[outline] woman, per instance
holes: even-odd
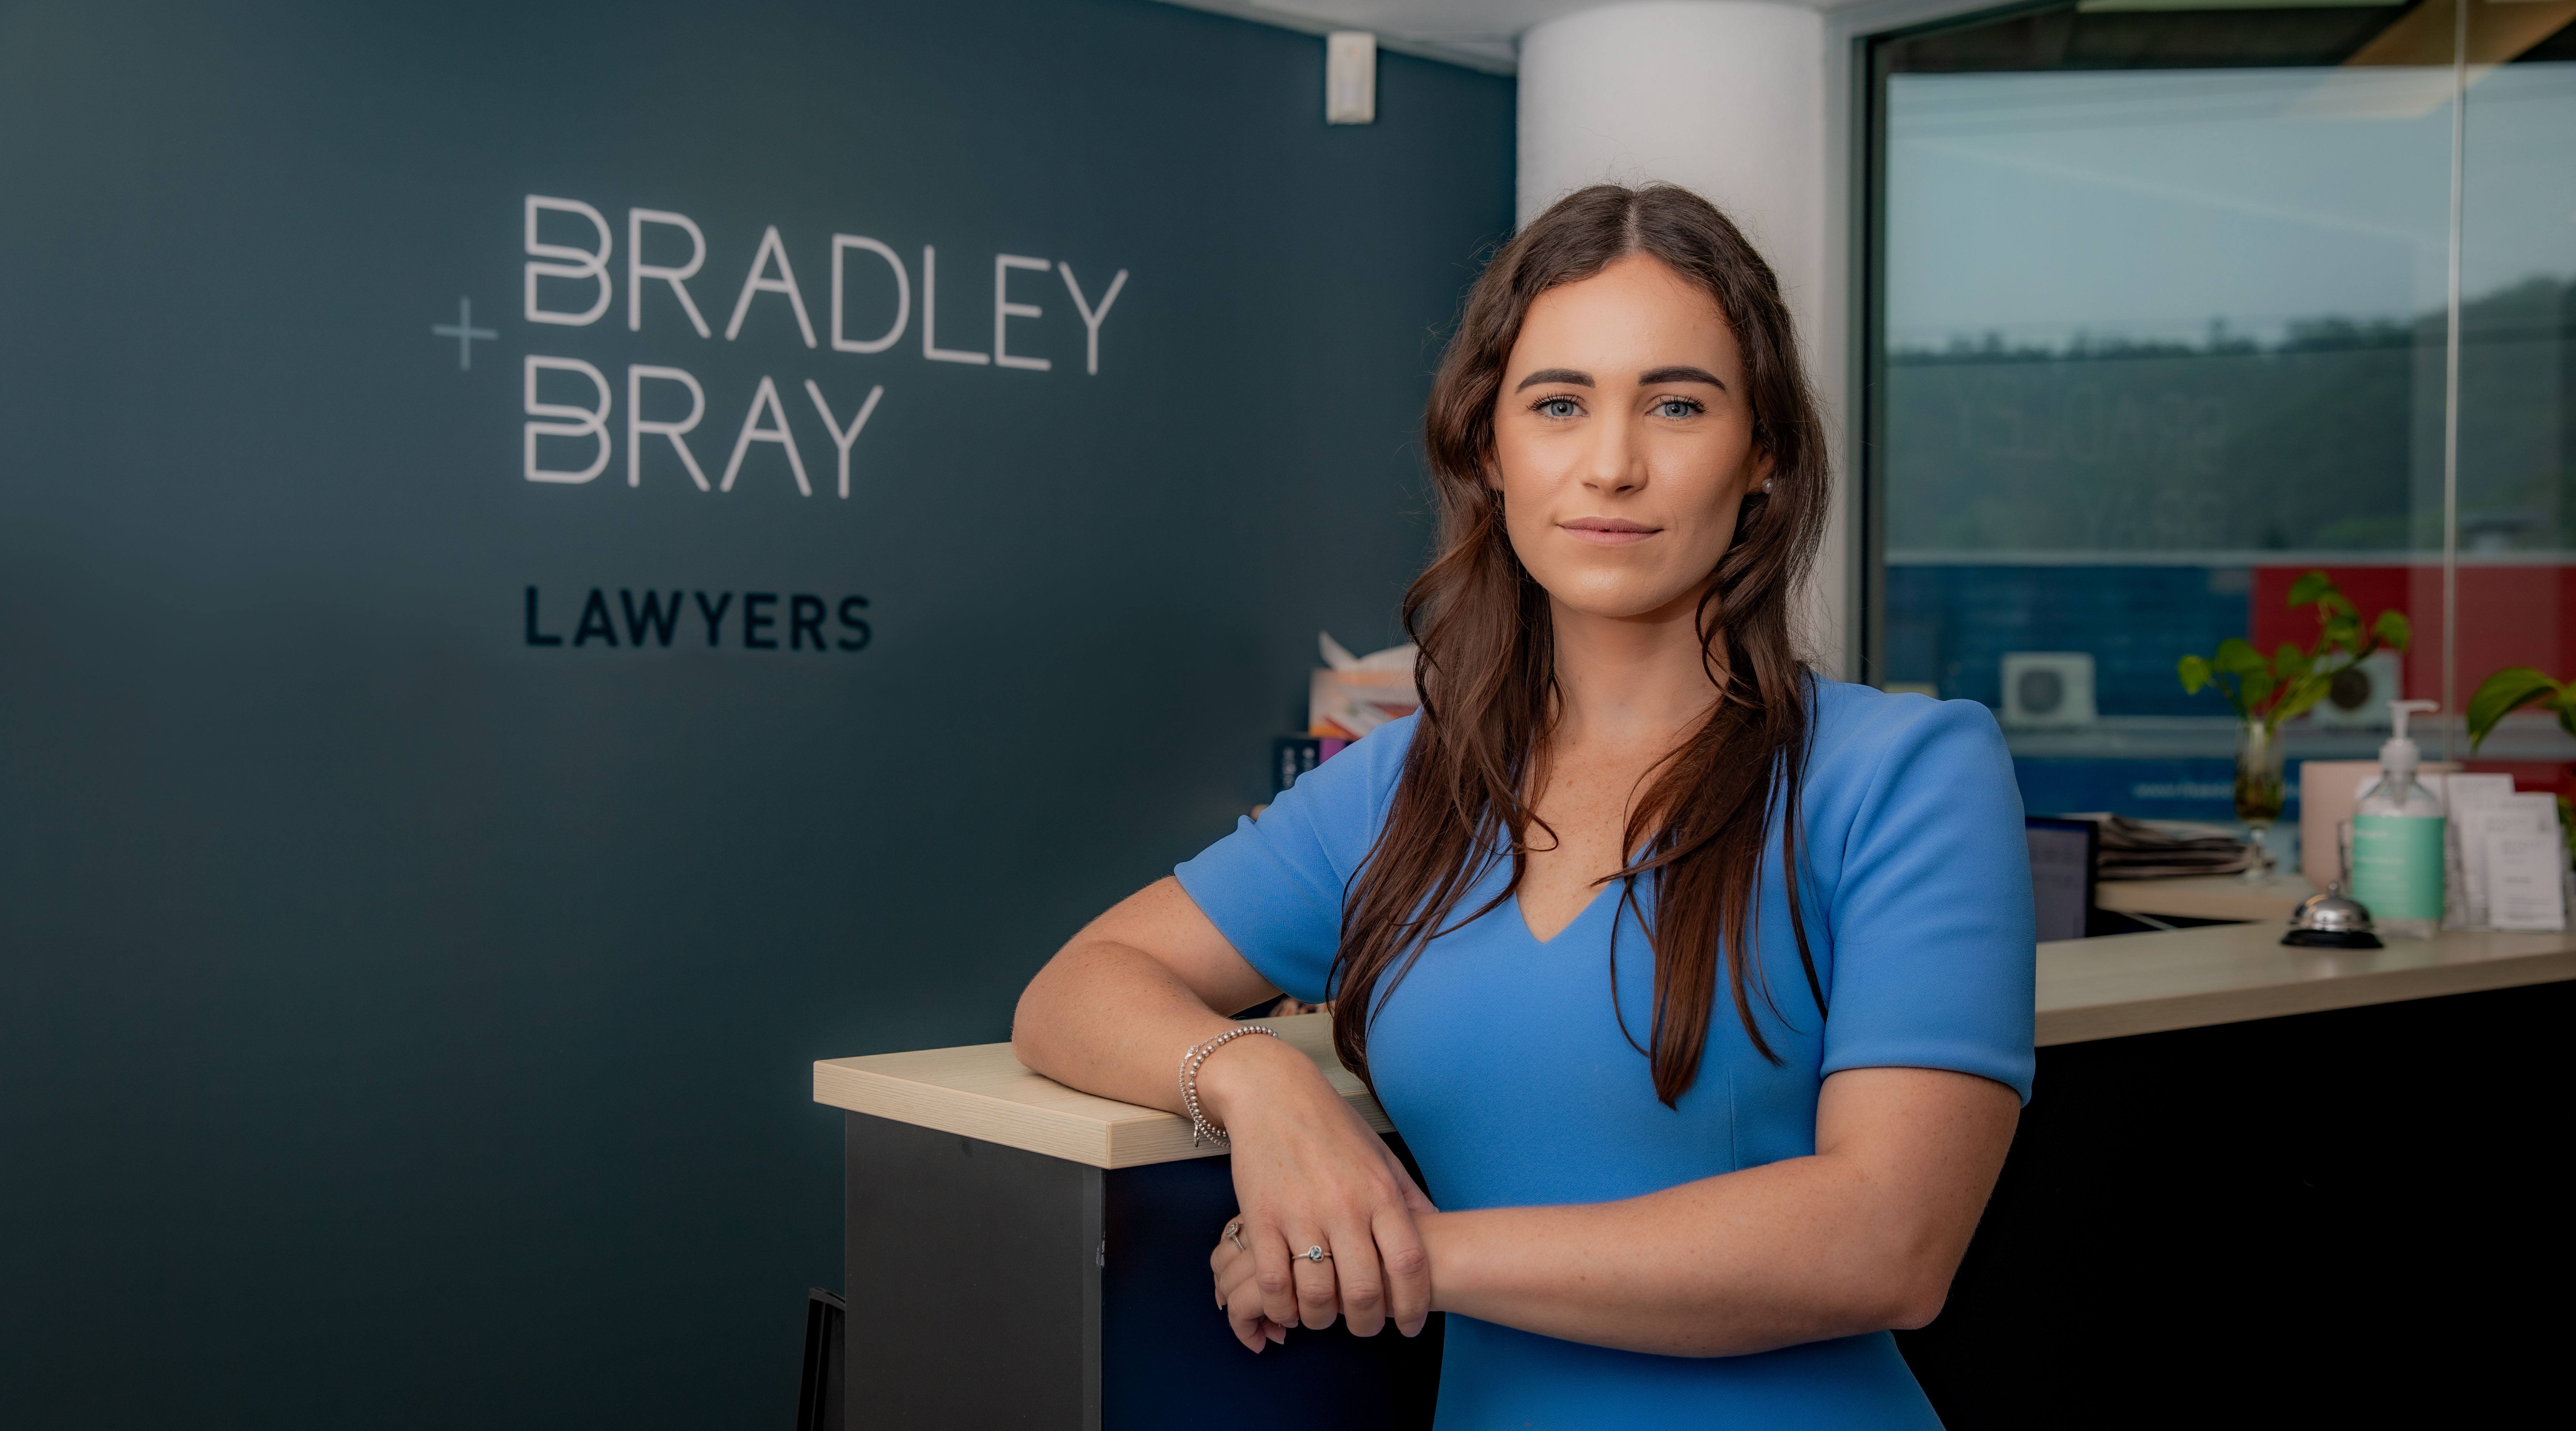
[[[1793,655],[1789,615],[1826,512],[1825,448],[1775,276],[1729,221],[1685,190],[1596,186],[1561,201],[1502,248],[1474,288],[1435,385],[1425,425],[1442,511],[1442,549],[1407,597],[1424,705],[1300,780],[1262,815],[1085,928],[1030,985],[1019,1006],[1014,1048],[1028,1066],[1081,1089],[1195,1115],[1230,1136],[1240,1210],[1211,1253],[1217,1297],[1247,1348],[1344,1317],[1360,1336],[1448,1312],[1439,1426],[1937,1426],[1888,1333],[1935,1316],[2005,1155],[2032,1072],[2032,907],[2017,791],[2002,740],[1985,708],[1822,681]],[[1335,1041],[1406,1137],[1440,1209],[1303,1057],[1274,1038],[1225,1035],[1235,1010],[1279,994],[1335,1001]]]

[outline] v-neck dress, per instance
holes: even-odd
[[[1813,1152],[1819,1086],[1831,1072],[1896,1065],[1961,1071],[2007,1084],[2027,1100],[2033,1072],[2034,917],[2023,816],[2010,758],[1991,714],[1980,704],[1812,681],[1811,749],[1801,796],[1801,904],[1825,1008],[1817,1008],[1791,934],[1776,831],[1761,881],[1749,968],[1768,995],[1753,1002],[1778,1064],[1763,1059],[1721,997],[1696,1082],[1673,1109],[1657,1101],[1642,1043],[1652,1020],[1653,955],[1636,913],[1608,891],[1547,942],[1536,940],[1512,899],[1432,942],[1389,997],[1369,1039],[1373,1078],[1382,1104],[1422,1167],[1431,1197],[1443,1210],[1607,1202]],[[1591,1346],[1449,1315],[1438,1409],[1439,1431],[1652,1427],[1936,1428],[1939,1422],[1886,1332],[1727,1358],[1668,1357]],[[1175,870],[1182,886],[1242,956],[1282,990],[1308,1002],[1327,998],[1346,889],[1367,860],[1384,821],[1418,716],[1386,724],[1297,782],[1265,811]],[[1459,906],[1473,911],[1509,879],[1504,861]]]

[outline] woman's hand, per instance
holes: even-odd
[[[1208,1060],[1198,1077],[1202,1103],[1231,1139],[1233,1175],[1240,1208],[1232,1237],[1221,1238],[1210,1259],[1218,1296],[1240,1341],[1255,1352],[1293,1326],[1328,1328],[1337,1315],[1347,1318],[1354,1335],[1373,1336],[1391,1319],[1408,1338],[1419,1333],[1430,1311],[1432,1270],[1412,1216],[1433,1207],[1394,1155],[1304,1055],[1274,1039],[1239,1039]],[[1320,1263],[1303,1255],[1314,1246],[1329,1254]]]
[[[1284,1343],[1287,1327],[1269,1318],[1258,1282],[1258,1269],[1249,1251],[1241,1218],[1229,1222],[1210,1258],[1215,1284],[1215,1297],[1238,1340],[1257,1355],[1265,1343]]]
[[[1405,1335],[1417,1334],[1428,1317],[1431,1285],[1428,1259],[1411,1215],[1431,1206],[1382,1141],[1335,1091],[1313,1061],[1279,1039],[1236,1038],[1207,1058],[1197,1079],[1202,1110],[1230,1133],[1246,1263],[1224,1287],[1244,1289],[1236,1328],[1251,1348],[1293,1323],[1319,1329],[1346,1315],[1359,1335],[1375,1334],[1391,1315]],[[1132,1103],[1182,1112],[1171,1061],[1182,1052],[1237,1025],[1218,1010],[1244,1008],[1281,994],[1240,956],[1172,878],[1166,877],[1104,914],[1067,945],[1023,993],[1014,1030],[1014,1051],[1025,1066],[1073,1087]],[[1323,1247],[1331,1260],[1291,1264],[1290,1253]]]

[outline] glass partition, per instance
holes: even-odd
[[[2576,678],[2559,642],[2571,503],[2569,288],[2576,268],[2576,82],[2568,74],[2576,0],[2398,4],[2238,5],[2219,0],[2090,0],[1949,23],[1872,42],[1866,490],[1866,675],[1873,683],[1986,701],[2006,722],[2029,809],[2232,820],[2236,719],[2220,696],[2183,690],[2176,660],[2243,636],[2264,652],[2316,638],[2316,614],[2286,604],[2303,573],[2326,570],[2368,621],[2387,609],[2412,618],[2412,649],[2381,654],[2286,728],[2292,765],[2311,757],[2373,757],[2397,695],[2461,702],[2494,664],[2525,663]],[[2533,717],[2480,751],[2554,784],[2576,746]],[[2458,399],[2452,399],[2453,259],[2460,260]],[[2457,582],[2457,656],[2444,639],[2445,592]],[[2431,756],[2457,733],[2429,729]]]
[[[2459,377],[2456,699],[2464,703],[2485,678],[2504,666],[2533,666],[2562,679],[2576,674],[2576,584],[2569,569],[2576,551],[2576,363],[2570,336],[2576,316],[2576,57],[2575,5],[2522,2],[2471,8],[2462,141],[2461,338]],[[2548,716],[2532,713],[2511,718],[2478,750],[2482,766],[2513,771],[2521,788],[2569,792],[2561,738]]]

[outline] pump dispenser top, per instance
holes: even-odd
[[[2394,726],[2392,737],[2382,745],[2380,756],[2383,769],[2390,772],[2403,771],[2409,778],[2421,765],[2420,747],[2408,734],[2408,717],[2415,712],[2431,713],[2439,709],[2439,702],[2427,700],[2396,700],[2388,703]]]

